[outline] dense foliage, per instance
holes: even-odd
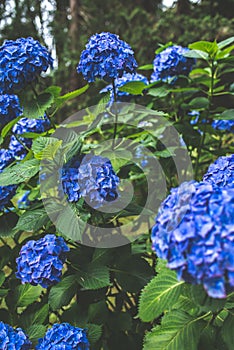
[[[133,50],[116,35],[105,32],[94,35],[73,68],[78,77],[100,87],[97,79],[103,78],[102,86],[107,86],[94,96],[99,102],[95,107],[88,107],[72,116],[66,115],[62,124],[58,123],[61,109],[72,101],[79,103],[80,95],[89,95],[92,88],[88,85],[64,94],[58,85],[47,86],[44,71],[53,65],[51,56],[43,45],[31,38],[23,38],[4,43],[0,48],[1,62],[5,64],[0,104],[1,111],[0,189],[1,203],[0,226],[0,348],[7,349],[60,349],[130,350],[172,349],[191,350],[214,349],[231,350],[233,346],[234,276],[233,218],[234,214],[233,149],[233,111],[230,107],[233,97],[233,37],[220,41],[198,41],[181,50],[179,46],[170,42],[158,48],[151,64],[147,61],[135,72],[137,65]],[[159,73],[154,80],[155,72],[165,72],[162,77]],[[152,77],[150,83],[145,76]]]

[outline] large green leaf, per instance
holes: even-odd
[[[165,267],[162,267],[159,272],[157,276],[152,279],[149,283],[143,290],[140,298],[139,311],[139,317],[145,322],[151,321],[160,316],[164,312],[170,309],[172,305],[177,302],[181,292],[184,281],[177,281],[176,273],[170,270]]]
[[[144,350],[197,350],[197,346],[201,333],[201,332],[206,325],[206,323],[199,318],[194,317],[182,311],[174,310],[169,312],[163,317],[161,325],[154,328],[151,333],[148,333],[145,338],[144,346]]]
[[[109,269],[105,266],[96,266],[95,264],[91,264],[86,267],[86,268],[82,269],[82,271],[78,272],[76,277],[79,284],[85,289],[90,290],[94,290],[106,287],[110,284]]]
[[[223,326],[221,332],[223,340],[224,340],[228,347],[228,350],[233,350],[234,342],[234,331],[233,333],[234,325],[234,316],[233,314],[229,314],[227,318],[225,320],[223,324]]]
[[[87,334],[89,341],[91,345],[95,344],[100,338],[102,334],[102,325],[92,324],[87,324]]]
[[[234,36],[231,37],[226,39],[218,43],[218,45],[219,49],[223,49],[224,47],[228,46],[234,42]]]
[[[51,93],[47,92],[45,92],[30,100],[30,104],[28,103],[24,103],[24,101],[21,101],[21,105],[23,106],[23,111],[24,117],[31,118],[38,118],[43,117],[47,109],[52,105],[54,101],[54,97]]]
[[[50,159],[50,160],[54,159],[54,157],[56,153],[62,144],[62,140],[58,140],[57,138],[51,137],[38,137],[37,139],[33,141],[32,148],[32,152],[33,150],[36,159]]]
[[[0,216],[0,237],[9,236],[10,236],[14,235],[14,231],[15,225],[16,225],[18,220],[18,216],[14,213],[10,212],[6,213],[4,213],[4,214]]]
[[[222,120],[234,120],[234,109],[227,109],[218,116],[217,116],[213,119]]]
[[[32,324],[27,330],[26,328],[27,334],[29,338],[32,342],[34,344],[36,344],[37,343],[39,338],[43,338],[46,332],[46,326],[39,324]]]
[[[14,298],[16,307],[23,307],[27,306],[31,304],[37,300],[41,294],[43,288],[40,286],[33,286],[29,284],[26,284],[22,285],[18,285],[14,293]]]
[[[127,83],[123,86],[118,88],[119,91],[126,92],[132,95],[141,95],[144,90],[147,89],[148,86],[144,83],[140,81],[136,81],[132,82],[129,82]]]
[[[38,160],[34,159],[31,159],[24,162],[22,162],[11,167],[5,168],[1,174],[0,172],[0,186],[5,186],[22,183],[22,182],[27,181],[34,176],[39,170],[39,166],[40,164]]]
[[[60,96],[55,99],[55,104],[58,106],[56,107],[61,107],[64,103],[79,96],[88,90],[89,86],[88,84],[83,87],[74,91],[68,93],[62,96]]]
[[[40,208],[42,209],[37,209],[24,212],[19,218],[19,219],[15,228],[15,230],[20,230],[30,232],[34,232],[36,231],[45,225],[49,220],[48,216],[44,208]]]
[[[68,305],[75,294],[77,289],[76,277],[73,274],[62,279],[63,280],[56,285],[51,288],[49,295],[49,299],[48,301],[50,306],[52,310],[56,310],[62,308],[60,307]]]

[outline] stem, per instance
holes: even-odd
[[[116,104],[117,102],[117,93],[114,79],[113,78],[112,82],[114,97],[114,114],[115,118],[114,123],[114,129],[112,145],[112,149],[116,148],[115,147],[115,141],[117,134],[117,130],[118,116],[118,112]]]

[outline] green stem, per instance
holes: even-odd
[[[118,112],[116,102],[117,104],[117,93],[114,79],[113,78],[112,82],[114,98],[114,114],[115,118],[114,123],[114,130],[113,134],[112,149],[116,148],[115,147],[115,141],[117,134],[117,130],[118,116]]]

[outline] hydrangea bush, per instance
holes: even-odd
[[[233,110],[226,105],[223,96],[232,95],[232,86],[225,72],[231,72],[233,37],[220,42],[195,42],[184,48],[170,42],[157,49],[154,61],[138,68],[131,46],[112,33],[104,32],[92,35],[80,57],[77,70],[88,83],[95,83],[99,78],[106,86],[101,90],[109,96],[97,95],[101,102],[94,108],[85,108],[79,120],[71,122],[68,118],[62,126],[57,122],[61,117],[60,109],[67,103],[66,114],[71,102],[89,89],[89,85],[63,94],[56,84],[52,58],[48,50],[32,37],[5,41],[0,48],[0,142],[0,267],[0,349],[81,349],[86,350],[151,349],[216,349],[229,350],[233,348],[234,300],[234,205]],[[163,176],[167,193],[163,194],[159,177]],[[175,163],[179,158],[183,168],[180,175]],[[108,249],[112,239],[122,243]],[[146,219],[143,225],[135,219],[141,215]],[[172,125],[178,134],[178,144],[171,130]],[[186,155],[190,157],[193,168],[187,167]],[[136,99],[145,107],[141,110],[135,103]],[[44,75],[46,71],[51,73],[50,80]],[[115,235],[110,240],[108,229]],[[169,139],[172,147],[165,147]],[[120,104],[127,99],[131,104]],[[150,209],[144,207],[149,201]],[[47,81],[54,81],[49,87]],[[160,118],[166,121],[160,125]]]

